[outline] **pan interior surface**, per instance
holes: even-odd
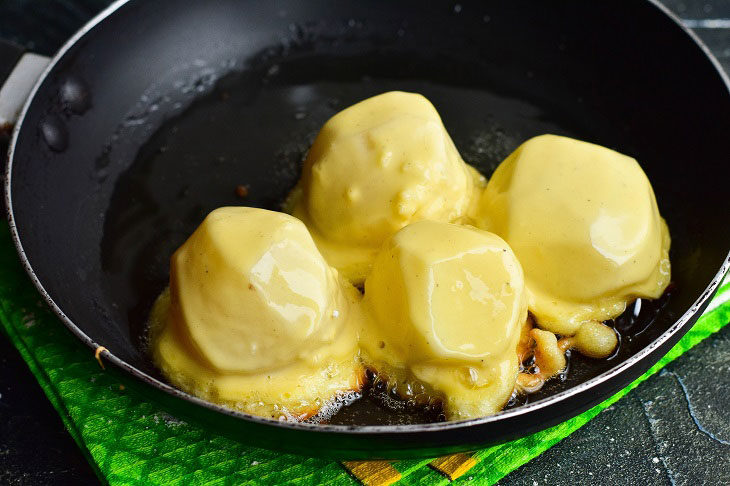
[[[296,62],[277,58],[274,70],[270,64],[260,68],[269,74],[260,86],[250,86],[262,78],[250,71],[227,75],[213,89],[178,116],[166,121],[140,149],[132,166],[119,178],[107,212],[102,243],[102,269],[122,276],[112,281],[112,295],[127,295],[127,301],[136,303],[128,311],[131,337],[141,350],[145,347],[145,323],[154,300],[168,283],[169,258],[210,211],[220,206],[248,205],[277,210],[298,179],[301,161],[321,125],[336,112],[363,99],[381,92],[398,89],[422,93],[437,106],[464,159],[488,175],[523,140],[540,133],[554,133],[592,140],[601,135],[580,127],[581,113],[564,113],[558,108],[543,108],[528,101],[487,91],[404,78],[397,80],[372,77],[354,65],[346,70],[357,77],[352,81],[316,81],[303,74],[309,69],[318,73],[331,64],[343,64],[347,61],[307,56]],[[512,407],[543,398],[599,375],[646,345],[675,320],[672,312],[657,312],[670,302],[671,293],[656,303],[644,303],[641,314],[635,316],[633,306],[618,323],[625,338],[619,351],[609,360],[594,360],[573,353],[570,372],[563,380],[553,380],[538,394],[520,397]],[[428,416],[414,411],[407,413],[378,404],[400,405],[375,393],[336,414],[331,423],[366,425],[416,423],[430,420]],[[378,55],[361,64],[378,72]],[[245,199],[235,195],[238,184],[249,188]],[[149,365],[146,372],[157,373]]]
[[[680,27],[649,3],[633,3],[631,16],[603,3],[570,1],[539,8],[532,2],[477,2],[425,4],[414,2],[307,2],[217,2],[127,2],[68,51],[41,86],[24,120],[14,153],[11,192],[15,225],[35,274],[53,300],[84,334],[131,366],[159,379],[144,353],[144,324],[153,300],[167,283],[170,256],[212,209],[226,205],[247,205],[276,209],[298,178],[301,160],[321,125],[334,113],[366,97],[394,89],[422,93],[434,103],[463,158],[487,176],[523,140],[544,133],[565,135],[604,145],[636,158],[650,179],[672,236],[673,288],[669,296],[643,309],[637,319],[626,313],[616,325],[624,329],[620,351],[608,361],[573,356],[567,381],[553,380],[533,401],[559,393],[624,363],[663,334],[699,298],[727,256],[730,227],[715,224],[730,208],[722,195],[730,173],[726,160],[726,127],[730,125],[730,96],[716,69]],[[424,420],[412,414],[388,411],[368,400],[340,412],[335,424],[404,424]],[[90,107],[80,110],[62,96],[70,82],[84,87]],[[60,146],[44,135],[50,125],[66,138]],[[240,183],[250,188],[244,200],[234,191]]]

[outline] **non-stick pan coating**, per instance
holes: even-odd
[[[683,332],[660,338],[678,320],[685,331],[692,308],[726,261],[730,239],[730,226],[718,224],[730,209],[724,191],[730,172],[727,162],[727,129],[730,125],[730,95],[715,66],[682,28],[652,3],[644,2],[363,2],[205,2],[187,1],[126,2],[67,51],[39,88],[17,134],[10,177],[13,218],[26,256],[41,285],[86,340],[107,347],[121,367],[155,376],[142,349],[141,330],[152,299],[165,286],[169,255],[215,206],[243,204],[275,208],[297,179],[300,160],[320,125],[338,110],[365,97],[394,88],[421,92],[434,102],[463,157],[487,174],[522,140],[546,132],[573,136],[611,147],[637,158],[651,180],[671,232],[674,291],[650,326],[622,346],[622,353],[610,361],[576,361],[572,382],[554,385],[546,395],[566,390],[573,395],[492,419],[464,423],[381,428],[290,426],[237,418],[175,398],[166,387],[149,378],[143,390],[181,414],[225,429],[229,434],[274,447],[338,456],[404,456],[466,449],[523,435],[568,417],[592,405],[646,370]],[[576,388],[571,385],[614,368],[610,376]],[[247,200],[234,195],[238,183],[251,187]],[[650,346],[640,361],[631,357]]]

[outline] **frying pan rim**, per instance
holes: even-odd
[[[100,354],[109,362],[133,377],[172,396],[226,415],[263,425],[313,432],[328,432],[363,435],[404,434],[431,432],[483,425],[516,417],[545,408],[587,391],[619,375],[644,359],[683,329],[714,293],[730,267],[730,250],[719,270],[698,298],[673,325],[648,345],[622,363],[591,379],[542,400],[490,416],[458,421],[424,424],[394,425],[336,425],[283,422],[234,410],[203,400],[156,379],[124,361],[105,348]],[[81,330],[63,311],[55,302],[38,278],[25,253],[15,221],[12,202],[12,167],[17,143],[25,118],[38,91],[58,63],[77,42],[93,30],[103,21],[132,0],[116,0],[93,18],[71,37],[53,57],[35,84],[19,115],[11,137],[5,170],[5,201],[8,221],[12,238],[22,265],[37,290],[56,315],[77,338],[94,351],[102,347]],[[684,33],[699,47],[710,61],[730,94],[730,79],[720,64],[707,47],[692,30],[684,26],[675,14],[657,0],[646,0],[681,28]]]

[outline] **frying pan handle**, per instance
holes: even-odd
[[[24,53],[23,47],[0,39],[0,131],[14,124],[18,117],[20,111],[34,85],[49,62],[50,58],[32,53]]]

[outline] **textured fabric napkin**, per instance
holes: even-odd
[[[339,462],[275,452],[253,447],[210,433],[201,427],[178,420],[155,405],[128,391],[111,374],[101,369],[90,350],[77,341],[47,308],[23,271],[13,247],[7,225],[0,222],[0,320],[5,331],[19,351],[74,438],[101,479],[113,485],[143,484],[355,484],[359,481],[371,485],[441,484],[473,480],[479,484],[491,484],[538,455],[577,429],[662,367],[726,324],[730,318],[730,282],[726,279],[706,312],[677,345],[656,365],[634,383],[599,405],[568,421],[528,437],[471,453],[426,460]]]

